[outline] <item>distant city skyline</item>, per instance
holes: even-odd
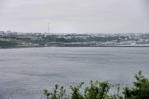
[[[144,32],[149,32],[149,1],[147,0],[92,0],[45,0],[47,1],[41,0],[0,0],[0,31],[5,31],[9,30],[19,32],[40,32],[45,33],[43,32],[60,33],[110,33],[131,32],[141,32],[146,33]],[[48,27],[49,22],[50,23],[50,27]]]

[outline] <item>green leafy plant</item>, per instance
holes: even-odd
[[[148,79],[143,76],[141,71],[139,71],[138,74],[135,75],[136,81],[132,84],[134,84],[134,88],[127,88],[129,87],[124,88],[123,95],[124,93],[125,99],[149,99],[149,79]]]
[[[67,99],[66,95],[66,91],[62,85],[59,89],[59,86],[56,84],[53,92],[49,92],[49,91],[45,89],[46,90],[42,90],[44,91],[44,95],[46,96],[46,99]]]
[[[122,89],[124,90],[120,90],[120,84],[116,85],[113,85],[111,84],[107,81],[102,82],[98,81],[95,82],[91,81],[89,86],[88,86],[83,89],[82,88],[84,82],[81,83],[77,86],[70,86],[71,91],[72,91],[71,93],[67,93],[63,86],[59,88],[58,84],[57,86],[56,84],[53,92],[50,93],[48,90],[44,90],[44,94],[46,97],[46,99],[149,99],[149,79],[143,76],[141,71],[139,71],[135,76],[136,81],[132,84],[135,86],[131,87],[126,87]],[[116,87],[116,93],[111,95],[110,96],[109,91],[112,87]],[[79,91],[81,90],[85,91],[83,92]]]

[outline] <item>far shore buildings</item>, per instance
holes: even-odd
[[[64,43],[69,46],[70,44],[67,43],[71,43],[71,45],[75,45],[76,44],[82,46],[79,44],[83,44],[84,46],[89,45],[93,45],[97,46],[108,45],[114,46],[115,45],[132,45],[145,44],[149,44],[149,33],[110,33],[112,34],[108,33],[86,33],[80,34],[74,33],[70,34],[66,33],[48,33],[50,34],[44,33],[23,33],[19,32],[5,31],[0,31],[0,40],[7,40],[11,39],[22,40],[30,40],[34,41],[36,40],[41,41],[45,39],[46,37],[46,41],[49,38],[53,38],[54,36],[54,39],[58,39],[58,43],[57,41],[49,41],[44,45],[49,45],[49,44],[53,45],[56,44],[61,45],[59,44]],[[74,40],[79,40],[76,42],[62,42],[65,41],[76,41]],[[107,39],[102,41],[99,39],[103,39],[105,38]],[[23,44],[27,45],[27,44],[23,42]],[[31,45],[30,43],[29,45]],[[85,43],[82,43],[83,42]]]

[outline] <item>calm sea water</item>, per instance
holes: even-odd
[[[31,48],[9,49],[0,49],[0,99],[44,99],[42,94],[42,90],[46,88],[51,89],[54,84],[58,84],[63,85],[67,87],[70,85],[75,85],[79,82],[83,81],[87,82],[90,80],[109,80],[113,83],[119,83],[122,85],[130,85],[131,82],[134,81],[134,74],[141,70],[146,77],[149,77],[149,48],[140,48],[134,47],[130,48],[126,47],[108,47],[104,48],[104,47],[99,48],[89,47],[91,48],[85,47],[51,47],[49,48]]]

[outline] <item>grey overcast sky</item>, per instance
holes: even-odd
[[[0,30],[4,30],[4,31],[8,30],[24,32],[47,32],[48,28],[48,21],[50,24],[50,31],[58,33],[69,32],[86,33],[84,32],[98,33],[102,32],[106,33],[117,32],[149,32],[149,0],[0,0]]]

